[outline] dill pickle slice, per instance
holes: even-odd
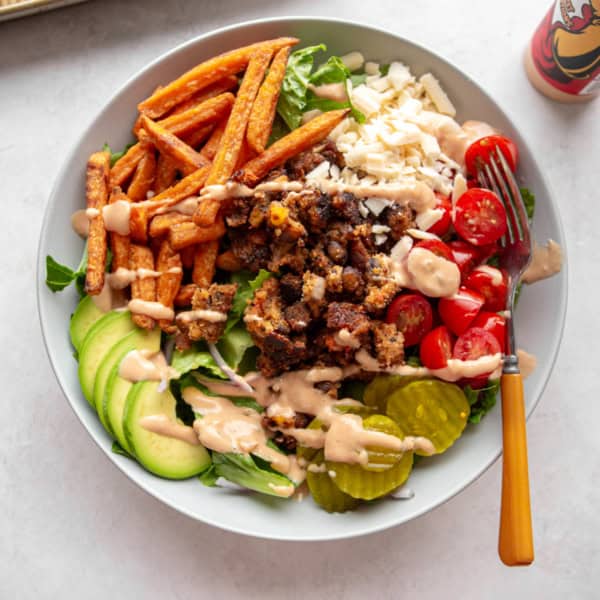
[[[373,406],[359,405],[335,405],[335,411],[346,414],[347,413],[360,415],[364,419],[369,417],[377,412],[377,407]]]
[[[387,413],[401,428],[407,435],[427,437],[433,444],[438,454],[448,449],[460,436],[465,428],[470,411],[469,403],[463,391],[456,385],[436,380],[423,380],[413,382],[393,392],[388,399],[387,408]],[[418,450],[416,454],[424,454]]]
[[[303,446],[298,443],[296,451],[297,458],[302,458],[308,462],[312,461],[319,451],[319,449]],[[311,421],[311,422],[306,429],[324,429],[323,423],[316,418]]]
[[[311,471],[309,466],[309,470],[307,470],[307,484],[310,491],[315,502],[328,512],[344,512],[352,510],[358,506],[359,501],[341,491],[333,482],[327,470]],[[324,454],[322,450],[319,450],[311,463],[321,470],[321,465],[325,466],[324,459]]]
[[[327,469],[334,472],[333,482],[343,492],[357,499],[371,500],[385,495],[398,487],[406,481],[412,469],[413,459],[413,452],[406,452],[400,455],[388,449],[374,448],[368,447],[370,466],[364,467],[359,464],[349,464],[330,461],[326,461]],[[404,435],[400,427],[390,419],[382,415],[374,415],[364,420],[363,424],[366,429],[387,433],[403,439]],[[386,467],[384,460],[395,460],[393,464]],[[383,454],[391,455],[384,459]],[[371,464],[371,460],[380,462]],[[372,464],[380,464],[374,468]]]
[[[417,376],[389,375],[378,375],[366,386],[363,398],[363,402],[368,406],[376,408],[377,412],[386,413],[388,399],[392,392],[406,385],[424,378]]]

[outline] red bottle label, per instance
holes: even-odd
[[[600,0],[557,0],[535,32],[531,44],[531,51],[534,65],[540,74],[549,84],[562,91],[574,95],[592,94],[600,90]]]

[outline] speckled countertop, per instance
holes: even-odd
[[[97,0],[58,11],[0,25],[0,189],[2,193],[2,234],[0,238],[2,341],[3,416],[0,423],[0,598],[213,598],[375,598],[540,598],[597,598],[600,585],[600,435],[600,405],[594,356],[600,328],[597,310],[600,216],[596,186],[600,132],[600,105],[562,106],[546,101],[529,87],[521,66],[523,46],[547,8],[548,0],[490,2],[422,0],[415,2],[353,0],[320,2],[296,0],[211,1]],[[500,473],[499,463],[457,497],[427,515],[396,529],[359,539],[321,544],[289,544],[244,538],[194,522],[155,501],[127,480],[90,440],[63,397],[45,355],[35,308],[34,265],[43,209],[64,155],[116,87],[160,53],[194,36],[223,25],[259,17],[295,14],[339,16],[387,27],[446,56],[487,88],[521,129],[548,176],[561,209],[567,236],[570,264],[570,296],[565,336],[557,365],[541,403],[529,423],[530,451],[537,559],[532,568],[507,570],[498,562],[496,550]]]

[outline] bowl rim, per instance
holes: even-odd
[[[188,47],[232,31],[257,25],[300,22],[331,23],[352,26],[391,36],[424,52],[433,56],[442,63],[461,74],[472,85],[516,128],[515,120],[505,109],[501,107],[485,89],[467,73],[448,59],[423,45],[383,27],[342,18],[294,15],[254,19],[230,24],[198,35],[164,52],[134,73],[106,99],[101,108],[86,124],[66,155],[56,176],[48,198],[41,223],[37,254],[36,289],[38,316],[45,349],[55,377],[64,396],[79,421],[106,459],[115,466],[127,479],[162,504],[194,520],[226,531],[259,539],[295,542],[323,542],[354,538],[383,531],[418,518],[447,502],[476,481],[497,461],[502,452],[501,446],[487,463],[483,464],[474,476],[451,489],[441,499],[433,500],[421,509],[409,515],[386,519],[374,526],[355,528],[351,531],[324,535],[302,536],[271,533],[260,534],[244,527],[225,524],[209,517],[200,517],[177,502],[166,498],[150,484],[132,477],[126,468],[107,451],[79,413],[80,409],[67,392],[56,365],[57,360],[50,350],[49,334],[45,325],[44,302],[42,292],[45,285],[45,261],[44,250],[49,234],[49,217],[59,186],[79,146],[89,131],[107,110],[112,101],[133,83],[159,64]],[[553,192],[544,171],[538,168],[539,175],[548,193],[548,198],[555,216],[563,255],[562,272],[564,279],[558,305],[559,326],[554,329],[553,338],[554,354],[546,368],[547,374],[540,387],[538,395],[526,410],[526,418],[529,419],[539,403],[548,383],[558,357],[565,326],[568,298],[568,270],[567,247],[563,224]],[[523,144],[528,147],[526,141],[522,139]]]

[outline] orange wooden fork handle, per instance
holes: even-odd
[[[520,374],[503,374],[501,381],[503,432],[503,468],[499,542],[499,555],[503,563],[509,566],[530,565],[534,559],[528,471],[527,449],[522,379]]]

